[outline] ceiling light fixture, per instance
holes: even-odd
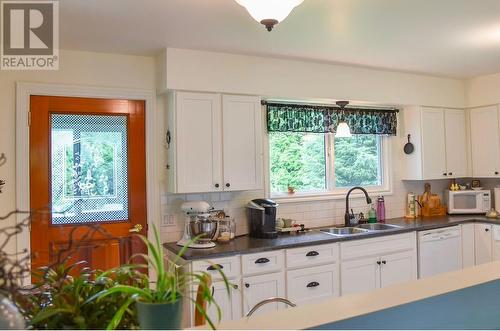
[[[239,4],[244,7],[253,18],[265,26],[268,31],[271,31],[275,25],[284,20],[291,12],[294,8],[301,4],[304,0],[234,0]]]
[[[336,104],[340,107],[340,111],[341,113],[339,119],[340,119],[338,124],[337,129],[335,132],[335,137],[344,138],[348,138],[352,137],[352,135],[350,131],[350,129],[346,121],[345,112],[344,108],[350,103],[347,101],[337,101]]]

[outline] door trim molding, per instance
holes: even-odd
[[[30,95],[52,96],[115,99],[144,100],[146,116],[146,184],[147,206],[147,222],[149,226],[148,237],[152,238],[154,225],[159,229],[160,211],[160,193],[159,178],[157,169],[158,159],[157,147],[159,130],[155,102],[156,100],[154,90],[138,89],[128,89],[78,85],[21,82],[16,82],[16,210],[28,211],[30,207],[29,148],[29,127]],[[23,231],[16,237],[16,248],[18,252],[25,250],[30,253],[30,231]],[[26,215],[17,215],[16,223],[21,222]]]

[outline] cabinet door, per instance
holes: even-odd
[[[493,248],[492,245],[492,226],[488,224],[475,224],[475,261],[476,265],[487,263],[492,261]]]
[[[224,191],[248,190],[263,189],[263,178],[262,139],[262,123],[260,98],[248,96],[223,95],[223,141]]]
[[[447,174],[446,167],[445,144],[445,134],[444,113],[442,109],[423,107],[421,115],[422,117],[422,154],[423,176],[424,179],[437,179],[446,178]]]
[[[245,314],[258,303],[266,299],[273,297],[285,297],[285,284],[284,273],[281,272],[277,273],[266,274],[258,276],[243,277],[243,306],[244,308],[243,313]],[[255,315],[262,314],[268,312],[273,312],[285,308],[285,304],[273,302],[265,305],[258,309],[254,314]]]
[[[462,264],[463,268],[471,267],[475,265],[475,257],[474,232],[474,228],[475,224],[471,223],[467,224],[463,224],[461,227],[462,239]]]
[[[176,139],[176,169],[177,193],[187,193],[216,191],[222,189],[221,136],[221,115],[220,94],[199,93],[176,92],[176,122],[174,139]]]
[[[417,263],[415,254],[412,250],[406,252],[396,253],[382,256],[381,261],[382,262],[380,271],[381,283],[381,287],[386,287],[395,284],[406,282],[417,279]]]
[[[500,261],[500,226],[498,225],[493,225],[492,228],[492,233],[493,231],[492,238],[493,260],[496,261]]]
[[[446,155],[446,168],[448,172],[448,175],[454,178],[467,176],[466,135],[466,119],[464,110],[456,109],[447,109],[444,111],[445,117],[445,133]]]
[[[230,287],[230,296],[229,296],[224,282],[217,282],[213,283],[213,296],[215,300],[219,306],[221,311],[221,321],[230,320],[236,320],[242,318],[242,296],[240,286],[240,280],[236,281],[228,281],[234,285]],[[218,319],[217,309],[215,305],[211,305],[207,307],[207,311],[208,315],[213,323],[217,325]]]
[[[322,300],[334,297],[339,296],[339,268],[338,264],[334,263],[325,265],[300,269],[287,271],[286,276],[288,299],[298,305],[312,302],[316,303]]]
[[[361,258],[341,263],[341,295],[344,295],[352,293],[366,292],[380,287],[380,265],[377,263],[381,260],[377,257],[373,257],[369,258]]]
[[[499,163],[500,165],[499,118],[496,106],[490,106],[470,110],[470,124],[472,167],[473,177],[498,177],[500,170]]]

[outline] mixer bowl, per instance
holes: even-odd
[[[217,223],[207,219],[202,220],[198,219],[196,220],[191,220],[189,223],[189,227],[191,238],[196,238],[194,237],[200,236],[196,243],[202,244],[210,242],[214,236],[217,228]]]

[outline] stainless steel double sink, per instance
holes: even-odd
[[[347,236],[358,235],[373,232],[394,230],[395,229],[401,228],[400,226],[391,224],[379,223],[369,223],[367,224],[361,224],[354,227],[336,227],[321,229],[319,231],[330,235],[337,236]]]

